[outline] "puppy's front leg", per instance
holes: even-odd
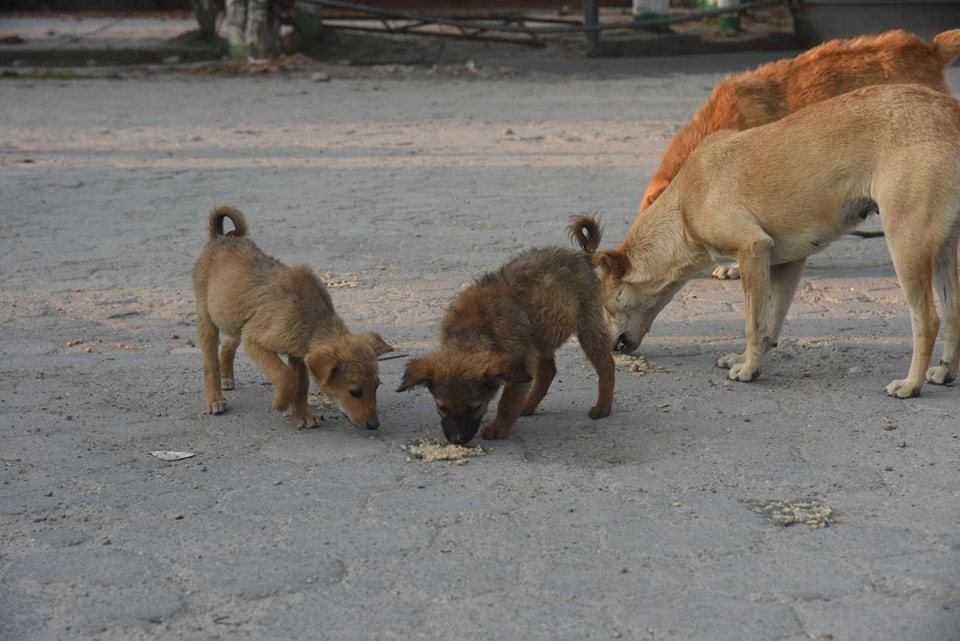
[[[310,428],[318,426],[318,418],[310,412],[308,401],[309,389],[309,379],[308,370],[303,359],[298,357],[288,356],[288,363],[296,377],[296,388],[290,404],[292,417],[298,428]]]
[[[741,279],[745,297],[746,319],[746,351],[742,354],[730,354],[718,360],[718,366],[729,367],[728,378],[743,382],[753,381],[759,376],[761,362],[772,341],[768,326],[767,306],[770,286],[770,258],[769,251],[773,244],[772,240],[764,234],[764,238],[753,241],[747,251],[740,252],[737,257],[741,268]]]
[[[242,338],[244,348],[249,356],[266,374],[276,389],[272,404],[275,409],[282,412],[288,408],[298,389],[298,381],[294,370],[287,366],[276,353],[265,348],[255,341],[246,336]]]
[[[507,384],[502,393],[498,406],[496,416],[492,422],[481,429],[481,438],[486,439],[500,439],[508,437],[514,424],[519,416],[529,392],[530,386],[529,382],[520,384]]]

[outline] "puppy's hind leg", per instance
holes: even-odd
[[[556,374],[557,370],[554,356],[541,355],[538,361],[533,383],[531,389],[524,406],[521,411],[521,415],[525,416],[533,414],[539,404],[545,396]]]
[[[945,331],[943,355],[938,366],[928,369],[926,376],[927,382],[940,385],[948,384],[956,378],[960,364],[960,281],[957,262],[958,239],[955,235],[943,245],[936,256],[934,264],[934,285],[941,302],[941,308],[944,318]]]
[[[197,317],[198,321],[198,337],[201,347],[206,395],[206,413],[217,415],[226,412],[226,403],[221,391],[221,381],[220,364],[218,358],[219,330],[213,322],[204,306],[198,305]]]
[[[240,343],[240,338],[235,336],[225,336],[219,350],[221,385],[221,390],[233,390],[235,386],[234,365],[235,355]]]
[[[589,410],[588,415],[592,420],[609,416],[612,408],[613,394],[615,382],[615,365],[611,348],[611,339],[608,327],[604,318],[601,305],[597,305],[585,310],[581,315],[577,336],[582,348],[596,370],[598,377],[598,395],[596,404]]]

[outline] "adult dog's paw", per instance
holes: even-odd
[[[950,374],[948,366],[942,364],[935,367],[928,369],[926,375],[926,381],[933,384],[944,385],[951,383],[955,380],[955,376]]]
[[[722,280],[736,280],[740,278],[740,266],[736,263],[731,263],[726,265],[719,265],[712,271],[712,278]]]
[[[731,353],[722,357],[717,360],[717,366],[722,368],[729,369],[735,365],[743,363],[745,360],[744,354],[740,353]]]
[[[891,382],[885,389],[887,395],[902,399],[911,398],[919,396],[922,383],[916,384],[911,382],[907,379],[899,379]]]
[[[760,374],[760,369],[757,367],[749,367],[745,364],[739,363],[731,366],[728,375],[728,379],[744,382],[751,382],[757,379]]]

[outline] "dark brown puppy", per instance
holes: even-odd
[[[289,407],[297,427],[314,427],[318,421],[308,410],[309,370],[320,388],[355,426],[376,429],[378,425],[376,395],[379,379],[377,356],[393,350],[377,333],[351,334],[336,312],[325,286],[307,266],[299,265],[291,268],[264,253],[246,237],[247,225],[241,213],[230,206],[221,206],[212,211],[209,218],[209,239],[192,272],[197,304],[198,331],[203,360],[208,414],[222,414],[227,407],[220,389],[228,390],[234,387],[233,363],[237,348],[242,343],[246,352],[262,368],[276,388],[273,407],[281,412]],[[233,222],[234,230],[224,235],[222,222],[227,217]],[[221,330],[226,335],[218,357],[219,334]],[[281,360],[280,354],[288,355],[288,365]]]
[[[591,260],[602,236],[596,219],[581,215],[570,225],[571,237],[582,247],[582,253],[559,248],[541,248],[524,252],[495,272],[488,273],[460,294],[450,307],[439,327],[440,348],[408,363],[399,391],[425,384],[435,399],[445,437],[453,443],[466,444],[477,432],[488,405],[501,386],[505,386],[494,420],[482,428],[481,436],[486,439],[507,438],[518,416],[532,414],[546,393],[556,373],[554,353],[574,332],[599,376],[597,403],[588,411],[591,418],[607,417],[611,410],[615,373],[610,334],[603,314],[601,289]]]

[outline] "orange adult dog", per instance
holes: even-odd
[[[775,345],[806,260],[878,209],[896,272],[911,310],[913,355],[907,378],[890,382],[886,394],[902,398],[918,396],[924,381],[941,384],[954,380],[960,367],[960,282],[957,271],[957,251],[960,234],[960,102],[946,94],[917,85],[878,85],[857,90],[810,106],[773,123],[745,131],[717,131],[700,144],[675,179],[647,211],[636,217],[621,248],[597,254],[606,307],[619,335],[617,342],[627,352],[636,350],[657,314],[689,278],[720,258],[740,261],[746,306],[746,351],[719,358],[718,365],[729,369],[729,379],[752,382],[759,374],[762,357]],[[933,290],[941,299],[946,328],[943,355],[939,365],[926,371],[939,328]]]
[[[658,198],[677,174],[697,145],[709,134],[724,129],[743,130],[773,122],[801,108],[858,88],[878,84],[912,83],[924,85],[944,93],[950,93],[944,77],[944,68],[960,55],[960,28],[938,34],[931,44],[901,29],[876,35],[827,42],[793,58],[763,65],[754,70],[729,76],[718,84],[690,122],[684,126],[669,145],[641,203],[640,210],[644,210]],[[737,268],[720,266],[713,272],[717,278],[737,278]]]

